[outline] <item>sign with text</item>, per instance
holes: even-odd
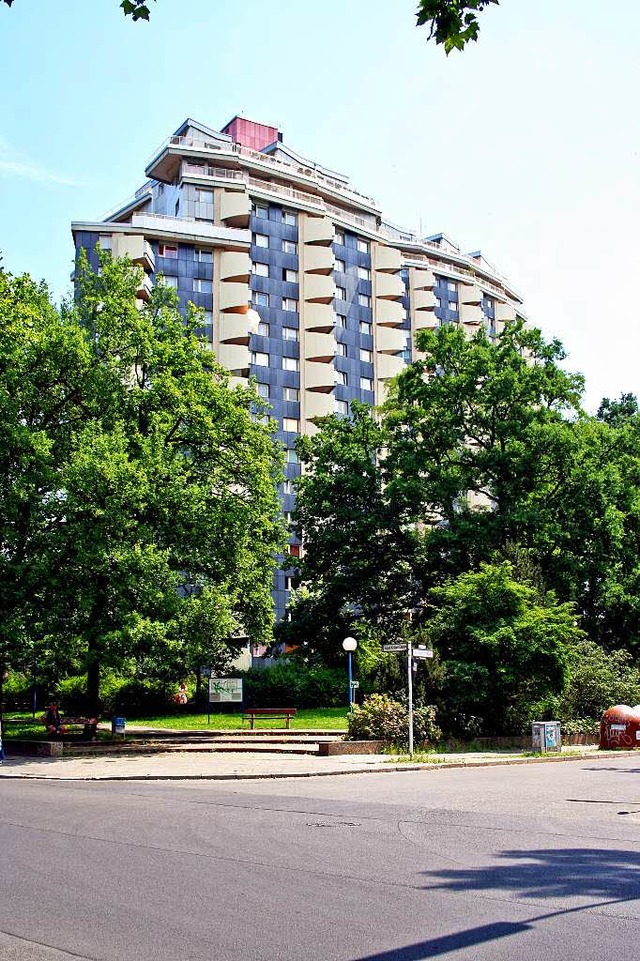
[[[413,649],[413,658],[433,658],[433,650],[425,648],[418,647]]]
[[[242,703],[243,697],[243,682],[241,678],[218,678],[210,677],[209,682],[209,703]]]
[[[406,643],[397,643],[393,644],[386,644],[382,646],[383,651],[388,652],[407,652],[408,646]]]

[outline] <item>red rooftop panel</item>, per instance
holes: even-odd
[[[223,129],[222,133],[230,135],[233,141],[255,150],[260,151],[278,139],[278,128],[262,124],[235,116]]]

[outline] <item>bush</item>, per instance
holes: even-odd
[[[362,706],[354,706],[348,717],[348,739],[353,740],[377,739],[390,741],[394,743],[406,743],[408,739],[408,710],[401,702],[394,700],[387,695],[373,694],[366,698]],[[441,732],[435,721],[435,707],[427,706],[414,709],[414,736],[417,743],[429,742],[433,743],[440,738]]]
[[[164,683],[110,674],[106,674],[101,680],[100,691],[100,712],[106,714],[122,713],[129,717],[164,714],[177,710],[171,695],[175,693],[175,685],[170,688]],[[64,712],[71,715],[85,715],[88,709],[86,694],[86,677],[82,675],[68,678],[59,682],[55,692]]]
[[[258,707],[322,707],[341,706],[346,704],[348,694],[346,672],[342,670],[323,667],[318,665],[308,666],[292,660],[283,662],[267,668],[254,668],[243,673],[245,703],[249,706]]]

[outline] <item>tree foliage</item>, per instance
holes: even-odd
[[[139,0],[121,0],[120,6],[126,16],[131,16],[133,21],[142,20],[148,21],[150,17],[150,5],[151,0],[147,0],[147,2],[139,2]],[[12,7],[14,0],[4,0],[5,5]]]
[[[148,305],[136,301],[140,270],[127,262],[112,262],[106,253],[96,275],[83,260],[78,265],[78,300],[57,311],[50,303],[46,289],[27,279],[0,274],[0,423],[3,486],[0,493],[1,633],[5,657],[14,660],[34,639],[54,636],[62,653],[79,652],[88,671],[91,701],[97,699],[100,667],[116,666],[131,656],[187,666],[232,633],[242,633],[257,641],[270,639],[273,619],[271,592],[273,557],[283,542],[276,487],[282,462],[269,430],[251,415],[260,402],[252,389],[229,388],[228,376],[193,332],[202,320],[193,306],[183,318],[174,291],[157,284]]]
[[[420,0],[416,17],[417,26],[429,25],[429,39],[434,38],[437,44],[442,44],[447,55],[454,49],[462,50],[469,41],[477,41],[479,32],[478,14],[491,5],[498,5],[499,0]]]

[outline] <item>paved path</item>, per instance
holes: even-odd
[[[209,754],[173,751],[151,755],[138,754],[134,755],[64,758],[8,758],[0,768],[0,778],[40,778],[62,780],[105,779],[211,779],[289,777],[371,772],[409,771],[412,766],[406,763],[396,764],[391,757],[383,755],[346,755],[322,758],[308,755],[293,756],[264,752],[258,754],[232,753]],[[521,754],[486,753],[438,755],[434,764],[420,765],[423,770],[436,771],[450,765],[476,765],[516,763],[538,763],[537,759],[523,759]],[[594,748],[583,748],[579,755],[567,754],[566,760],[543,763],[570,763],[582,756],[593,757],[599,763],[614,755],[598,751]]]

